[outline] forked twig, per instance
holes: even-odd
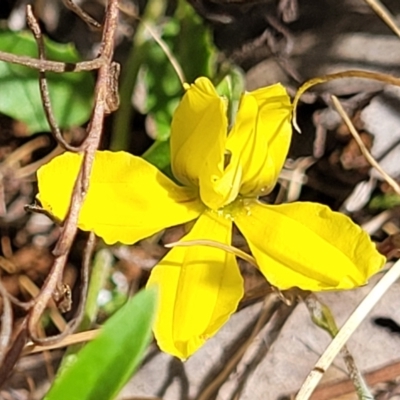
[[[37,335],[35,331],[29,331],[30,337],[33,342],[41,346],[52,345],[63,340],[71,334],[81,323],[84,313],[88,288],[90,264],[96,243],[96,236],[91,232],[87,241],[84,252],[83,259],[83,263],[81,271],[81,287],[80,300],[78,304],[78,308],[76,312],[76,316],[70,321],[68,323],[63,331],[57,335],[51,337],[43,338]]]
[[[35,304],[29,314],[28,319],[28,332],[34,342],[42,343],[43,339],[36,337],[36,327],[50,299],[60,285],[64,268],[67,260],[70,249],[77,232],[77,225],[81,206],[85,198],[88,188],[90,175],[94,159],[95,153],[99,145],[102,131],[104,117],[106,109],[106,101],[110,68],[112,61],[115,32],[116,31],[118,12],[118,0],[109,0],[106,11],[106,15],[100,53],[104,62],[99,69],[95,88],[94,107],[88,129],[88,134],[81,147],[85,151],[80,171],[74,186],[71,198],[69,210],[67,214],[62,232],[54,250],[55,259],[51,271],[42,287],[41,292],[36,299]],[[50,342],[52,338],[48,338],[44,340]],[[75,320],[72,325],[77,324]]]
[[[56,61],[46,60],[41,60],[31,57],[18,55],[1,51],[0,52],[0,61],[11,63],[28,67],[34,69],[57,73],[74,72],[90,71],[98,69],[103,65],[105,61],[103,57],[101,56],[92,60],[74,63],[69,63]]]
[[[324,374],[333,361],[336,356],[357,328],[360,325],[371,310],[378,302],[392,284],[395,283],[400,276],[400,259],[392,267],[371,290],[347,320],[319,359],[306,379],[296,397],[296,400],[308,400]]]

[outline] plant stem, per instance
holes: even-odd
[[[131,130],[130,126],[133,113],[133,108],[131,102],[132,95],[140,68],[145,58],[146,49],[148,41],[146,33],[147,25],[153,25],[164,13],[167,2],[156,0],[149,0],[146,7],[144,14],[139,23],[133,40],[132,45],[128,59],[123,69],[121,78],[120,93],[120,106],[115,115],[110,146],[112,151],[125,150],[129,147],[130,135]]]
[[[98,308],[97,300],[99,291],[104,287],[105,282],[109,275],[112,264],[113,257],[109,250],[105,249],[101,249],[96,255],[93,264],[88,291],[84,314],[82,321],[77,331],[82,332],[90,329],[97,316]],[[63,357],[57,376],[65,369],[72,365],[76,358],[76,355],[83,345],[82,343],[69,346]]]
[[[328,306],[320,302],[314,294],[311,294],[305,298],[304,301],[310,313],[312,321],[319,327],[329,333],[333,339],[339,332],[334,318]],[[350,377],[353,382],[355,389],[360,400],[373,400],[374,398],[353,358],[353,357],[347,348],[347,346],[343,346],[341,352],[343,357]]]

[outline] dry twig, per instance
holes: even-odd
[[[396,21],[387,8],[378,0],[364,0],[376,13],[387,25],[390,29],[392,29],[395,34],[400,37],[400,29],[398,26]]]
[[[81,150],[80,146],[76,147],[71,145],[66,142],[62,135],[53,112],[45,71],[41,69],[39,71],[39,83],[40,93],[45,114],[52,133],[56,141],[65,149],[72,152],[77,152]],[[27,21],[28,25],[32,32],[38,47],[39,60],[46,60],[45,47],[43,36],[39,24],[32,11],[32,7],[28,4],[26,8]]]
[[[50,343],[55,340],[59,340],[59,338],[51,338],[41,339],[36,336],[35,329],[46,307],[48,302],[61,284],[62,275],[68,256],[70,249],[77,232],[77,226],[80,209],[86,195],[95,153],[98,147],[101,136],[104,117],[106,109],[106,98],[108,94],[108,84],[113,53],[114,39],[117,22],[118,10],[118,0],[110,0],[107,7],[101,49],[101,55],[105,61],[99,69],[95,90],[95,101],[94,108],[88,130],[88,134],[81,148],[85,150],[82,165],[72,193],[70,207],[59,239],[54,250],[55,260],[52,269],[41,290],[40,294],[36,299],[35,304],[29,315],[28,322],[29,335],[34,342],[39,344]]]
[[[89,15],[71,0],[63,0],[64,5],[70,10],[76,14],[91,27],[95,29],[101,29],[101,24],[99,23]]]
[[[85,61],[76,63],[68,63],[56,61],[46,60],[41,60],[31,57],[18,55],[1,51],[0,52],[0,61],[2,61],[14,64],[20,65],[39,70],[43,70],[49,72],[61,73],[70,72],[92,71],[100,68],[105,63],[105,59],[101,54],[99,57],[89,61]]]
[[[347,320],[319,359],[306,379],[296,397],[296,400],[308,400],[326,371],[333,361],[336,356],[360,324],[389,288],[400,276],[400,259],[392,267],[373,288]]]
[[[14,55],[0,52],[0,60],[7,61],[39,69],[41,89],[45,111],[58,143],[69,150],[83,152],[83,159],[79,175],[75,183],[71,198],[69,210],[58,241],[54,250],[55,259],[52,268],[37,297],[32,301],[20,305],[30,307],[28,314],[16,333],[14,342],[3,358],[4,362],[0,366],[0,382],[4,382],[21,353],[26,342],[30,338],[34,343],[43,345],[57,342],[69,334],[79,323],[83,312],[87,288],[90,262],[95,244],[95,235],[91,233],[84,251],[84,258],[82,270],[82,279],[81,300],[78,305],[77,316],[67,324],[67,328],[60,334],[49,338],[40,338],[37,331],[42,315],[52,298],[58,294],[63,287],[62,280],[63,273],[71,247],[77,232],[79,213],[87,192],[94,156],[99,144],[102,131],[104,116],[108,110],[106,105],[109,87],[109,78],[112,72],[112,62],[114,42],[118,13],[118,0],[109,0],[107,7],[100,52],[100,56],[94,60],[81,63],[73,64],[54,62],[45,60],[43,38],[39,27],[30,7],[27,8],[28,21],[37,42],[39,51],[39,60]],[[75,148],[67,144],[62,137],[52,113],[48,94],[47,83],[44,75],[45,71],[62,72],[67,72],[89,70],[98,69],[94,98],[94,107],[87,131],[87,136],[81,145]],[[3,296],[5,303],[9,304],[10,296]],[[13,326],[9,321],[8,326]]]

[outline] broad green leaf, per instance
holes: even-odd
[[[68,367],[64,371],[56,380],[44,400],[110,400],[114,398],[132,375],[142,358],[151,338],[151,329],[156,309],[156,290],[152,288],[141,292],[129,301],[105,323],[102,331],[97,338],[83,348],[77,355],[75,363]]]
[[[0,62],[0,112],[26,124],[31,133],[48,131],[49,127],[44,113],[39,90],[38,71],[27,67],[8,63]],[[46,73],[52,105],[57,122],[61,128],[66,128],[80,125],[88,120],[91,111],[94,82],[90,73],[86,72],[75,73],[70,72],[62,74]],[[0,31],[0,50],[19,55],[34,57],[38,56],[37,46],[31,34],[27,32],[18,32]],[[80,61],[79,55],[72,45],[60,44],[46,39],[46,57],[50,60],[72,63]]]

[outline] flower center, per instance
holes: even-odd
[[[246,198],[239,196],[232,202],[216,210],[211,210],[211,212],[214,212],[223,217],[232,221],[234,221],[235,217],[240,214],[251,215],[251,206],[255,199]]]

